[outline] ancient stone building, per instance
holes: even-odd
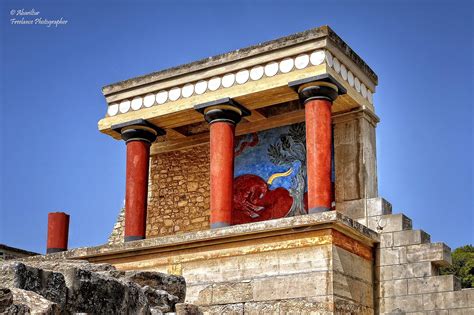
[[[186,281],[186,302],[197,306],[200,312],[215,314],[306,313],[329,314],[474,314],[474,290],[462,290],[455,276],[439,276],[438,269],[451,263],[450,249],[442,243],[431,243],[429,233],[412,229],[412,221],[401,213],[392,213],[392,206],[378,194],[375,136],[378,119],[373,98],[378,82],[377,74],[329,27],[324,26],[272,41],[106,86],[103,91],[107,104],[106,116],[99,121],[99,130],[127,145],[127,173],[126,202],[107,245],[76,249],[50,255],[58,258],[81,259],[112,264],[119,270],[159,271],[183,276]],[[178,314],[190,306],[177,306]]]

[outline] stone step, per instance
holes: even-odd
[[[437,266],[434,266],[429,260],[424,262],[412,263],[381,266],[375,274],[375,278],[377,282],[392,280],[403,279],[438,276],[439,272]]]
[[[407,230],[403,231],[393,232],[393,246],[399,246],[416,245],[421,244],[430,243],[431,238],[429,234],[422,230]]]
[[[451,249],[446,244],[442,243],[425,243],[427,244],[412,245],[400,248],[406,248],[406,262],[411,263],[425,261],[430,261],[438,266],[447,266],[451,265],[452,261],[451,256]]]
[[[414,245],[428,243],[430,242],[430,235],[422,230],[403,230],[405,231],[390,232],[384,233],[380,235],[380,242],[379,244],[380,248],[394,247]]]
[[[431,277],[419,278],[408,279],[407,282],[408,294],[432,293],[437,292],[453,291],[457,291],[461,289],[461,283],[459,279],[453,275],[443,275],[441,276],[435,276]]]
[[[365,225],[369,228],[380,233],[387,233],[408,230],[412,230],[412,220],[403,214],[388,214],[390,215],[385,215],[369,217],[367,218],[357,219],[358,222]]]
[[[385,215],[392,214],[392,205],[386,200],[380,197],[375,197],[377,198],[362,199],[340,202],[336,202],[336,210],[354,219],[359,219],[367,217]]]

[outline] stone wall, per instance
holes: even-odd
[[[412,220],[401,213],[392,215],[392,204],[381,198],[372,198],[365,200],[357,200],[339,203],[338,211],[342,212],[373,230],[378,232],[380,236],[380,244],[376,249],[374,289],[375,293],[375,308],[379,314],[474,314],[474,289],[461,289],[460,280],[452,275],[439,275],[439,267],[451,265],[451,249],[442,242],[431,243],[430,235],[421,230],[413,230]]]
[[[209,169],[209,144],[188,149],[170,152],[152,156],[150,160],[150,177],[147,222],[147,238],[206,229],[209,229],[209,200],[210,196]]]
[[[204,144],[196,147],[150,156],[150,171],[148,201],[146,237],[149,238],[179,233],[209,229],[209,200],[210,196],[209,169],[209,144]],[[123,243],[125,212],[122,207],[108,240],[109,244]]]

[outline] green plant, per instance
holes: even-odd
[[[444,275],[449,274],[453,274],[460,278],[462,287],[465,288],[474,288],[474,246],[470,245],[466,245],[455,249],[452,253],[452,266],[446,267],[441,269],[440,273]]]

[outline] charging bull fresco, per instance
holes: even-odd
[[[242,136],[237,139],[235,149],[234,198],[234,208],[232,216],[232,224],[237,224],[261,221],[289,216],[307,214],[306,198],[307,192],[306,167],[305,129],[304,123],[300,123]]]

